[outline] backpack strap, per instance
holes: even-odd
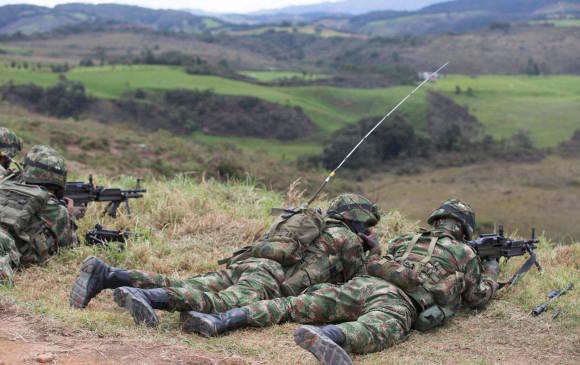
[[[415,247],[419,240],[423,235],[423,233],[419,233],[415,235],[412,240],[407,247],[406,251],[405,252],[402,257],[401,257],[396,261],[403,262],[401,261],[406,261],[411,253],[412,249]]]
[[[427,256],[420,261],[422,265],[423,264],[427,264],[431,259],[436,245],[438,241],[439,237],[432,237],[430,243]]]

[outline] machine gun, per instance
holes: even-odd
[[[518,271],[506,284],[511,285],[515,284],[526,272],[530,270],[531,266],[535,265],[539,272],[544,272],[537,258],[535,251],[539,242],[535,237],[535,229],[532,229],[532,238],[529,240],[513,240],[505,237],[504,232],[504,228],[500,225],[498,234],[483,234],[477,239],[467,243],[475,250],[482,260],[494,260],[499,261],[502,257],[508,260],[513,257],[522,256],[529,253],[529,258]]]
[[[538,316],[546,311],[551,303],[568,292],[568,291],[572,290],[574,286],[571,282],[564,288],[551,291],[548,295],[548,300],[542,304],[534,308],[531,313],[534,316]]]
[[[103,216],[108,215],[113,218],[117,218],[117,212],[121,203],[125,204],[128,214],[131,215],[129,200],[134,199],[142,198],[144,193],[146,193],[146,189],[141,188],[141,180],[138,178],[135,189],[125,190],[117,188],[106,188],[99,186],[95,186],[92,175],[89,175],[89,183],[81,182],[67,182],[65,188],[64,197],[72,199],[76,207],[86,207],[91,202],[108,202],[107,206],[103,212]]]
[[[129,238],[136,235],[126,230],[123,231],[119,230],[108,230],[104,229],[101,225],[97,224],[94,229],[87,232],[85,236],[85,240],[88,245],[92,245],[107,246],[109,243],[116,242],[123,244],[126,243]]]

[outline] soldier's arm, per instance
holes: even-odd
[[[347,281],[358,275],[360,275],[366,272],[365,265],[365,257],[362,239],[348,229],[344,229],[339,232],[341,233],[332,238],[338,243],[340,257],[342,264],[344,276],[344,280]]]
[[[69,213],[66,207],[62,205],[55,199],[51,199],[47,205],[40,214],[47,227],[53,234],[59,247],[63,247],[72,246],[78,244],[78,238],[76,232],[76,223],[73,218]]]
[[[497,275],[489,275],[485,273],[478,257],[473,257],[466,266],[464,275],[465,283],[465,289],[462,295],[463,303],[472,308],[477,308],[486,305],[491,299],[498,288]]]

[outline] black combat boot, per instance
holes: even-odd
[[[169,306],[169,302],[170,298],[169,293],[166,289],[141,289],[129,287],[121,287],[116,289],[113,294],[115,302],[121,307],[127,308],[133,317],[134,321],[137,325],[144,324],[150,327],[155,327],[160,323],[154,309],[168,310]]]
[[[80,269],[81,273],[75,282],[71,291],[69,302],[72,308],[85,308],[93,297],[99,294],[103,289],[114,289],[123,286],[130,286],[131,284],[128,271],[111,267],[101,260],[93,256],[85,258]]]
[[[184,312],[181,313],[182,330],[187,333],[195,333],[205,337],[215,337],[225,333],[226,332],[246,326],[248,321],[246,312],[241,309],[237,308],[223,313],[215,314],[206,314],[194,311]]]
[[[295,343],[306,350],[310,352],[319,360],[322,365],[352,365],[352,360],[343,347],[346,341],[346,336],[339,327],[332,325],[319,327],[306,325],[297,329],[294,334]]]

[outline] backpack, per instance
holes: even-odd
[[[297,263],[302,259],[302,255],[305,249],[320,236],[325,228],[325,219],[320,209],[314,209],[306,208],[304,209],[285,209],[281,215],[274,221],[261,241],[255,245],[245,247],[240,250],[235,252],[230,258],[218,261],[221,264],[225,263],[230,264],[241,261],[250,257],[270,259],[278,262],[284,266],[292,265]]]
[[[0,224],[8,230],[14,237],[26,237],[25,231],[29,228],[30,223],[32,219],[50,200],[50,193],[37,186],[10,182],[0,183]]]

